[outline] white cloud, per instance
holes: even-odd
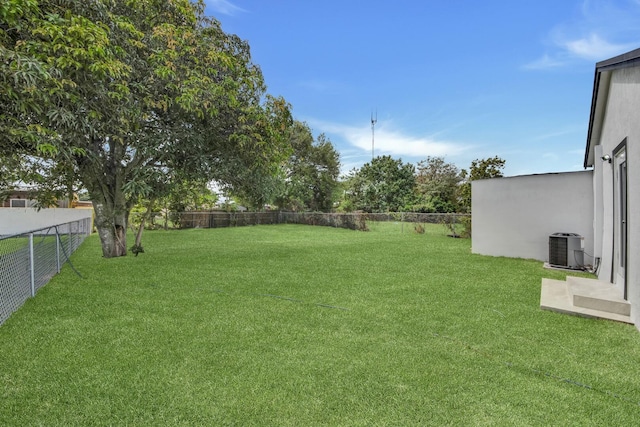
[[[245,10],[235,5],[228,0],[205,0],[206,5],[210,8],[219,13],[226,15],[233,15],[238,12],[244,12]]]
[[[561,47],[571,55],[584,59],[595,61],[600,61],[625,52],[633,48],[634,44],[629,43],[625,44],[620,44],[610,43],[598,34],[592,33],[584,37],[567,41],[561,43]]]
[[[378,124],[375,128],[373,143],[375,155],[390,155],[400,157],[404,156],[409,157],[446,156],[456,155],[468,150],[470,146],[449,141],[436,139],[429,137],[408,135],[399,130],[393,129],[391,124]],[[363,126],[359,127],[318,121],[312,121],[312,126],[322,132],[339,136],[352,146],[359,149],[364,153],[371,153],[372,147],[372,132],[370,126]]]
[[[601,61],[633,49],[637,47],[640,40],[636,29],[640,26],[640,1],[636,0],[630,1],[612,2],[608,0],[584,0],[581,4],[578,15],[560,23],[549,31],[547,41],[549,45],[547,52],[542,57],[523,66],[526,69],[551,69],[569,65],[576,61],[585,60],[592,62]]]
[[[528,69],[536,70],[545,69],[558,68],[566,65],[567,61],[563,59],[556,57],[554,58],[546,54],[540,58],[530,63],[524,65],[523,68]]]
[[[638,47],[636,43],[612,43],[607,41],[600,35],[596,33],[591,33],[586,36],[569,40],[559,39],[554,42],[556,46],[556,51],[553,55],[545,54],[540,58],[536,60],[524,65],[523,68],[533,70],[553,69],[563,67],[571,64],[572,60],[579,59],[594,62],[598,62],[623,53]]]

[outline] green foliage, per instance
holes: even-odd
[[[504,176],[502,172],[504,168],[506,161],[497,156],[484,159],[477,159],[472,162],[469,171],[464,169],[461,171],[461,175],[464,181],[460,188],[461,211],[465,212],[471,212],[471,181],[482,179],[487,179],[500,177]]]
[[[355,169],[350,172],[346,180],[345,200],[356,210],[362,210],[368,212],[394,212],[402,210],[410,201],[414,195],[415,175],[415,167],[409,163],[405,164],[399,159],[394,159],[389,156],[379,156],[362,166],[359,170]]]
[[[340,165],[339,154],[324,134],[320,134],[315,142],[311,130],[306,123],[295,121],[289,132],[289,139],[292,149],[291,153],[283,168],[281,190],[275,200],[276,204],[282,209],[297,211],[322,211],[327,212],[332,210],[338,184]]]
[[[544,270],[538,261],[471,255],[469,240],[444,237],[441,225],[426,225],[424,235],[386,230],[384,222],[368,233],[333,228],[286,225],[148,233],[145,257],[102,260],[97,236],[90,236],[71,259],[84,278],[80,280],[68,266],[0,327],[0,420],[7,426],[292,425],[300,426],[383,425],[494,425],[500,426],[637,425],[640,397],[640,335],[634,326],[539,310],[541,277],[564,279],[565,273]]]
[[[140,228],[139,237],[137,237],[135,246],[139,246],[142,233],[142,229],[168,228],[170,222],[173,227],[180,227],[180,212],[199,210],[210,210],[214,208],[218,200],[218,196],[209,187],[207,182],[194,180],[192,181],[172,181],[167,183],[167,188],[149,197],[140,197],[135,205],[130,209],[129,223],[130,227]],[[159,194],[165,194],[162,198]]]
[[[503,176],[502,169],[503,171],[506,161],[497,156],[484,159],[477,159],[472,161],[468,175],[465,171],[465,177],[470,181],[481,179],[489,179]]]
[[[470,216],[466,216],[459,219],[462,225],[462,232],[461,237],[466,238],[471,238],[472,236],[472,217]]]
[[[80,188],[87,189],[96,209],[96,226],[101,232],[104,257],[126,254],[125,230],[129,209],[142,198],[150,200],[166,197],[175,185],[196,180],[215,180],[240,192],[262,187],[255,185],[272,175],[275,168],[288,154],[284,134],[290,123],[289,105],[280,98],[267,97],[261,71],[251,60],[248,44],[233,35],[226,34],[216,20],[205,17],[203,1],[176,0],[169,2],[112,0],[47,2],[9,0],[0,3],[0,107],[0,171],[19,170],[0,184],[19,181],[39,187],[42,200],[71,193]]]
[[[196,210],[209,210],[214,208],[218,200],[218,196],[208,187],[208,183],[204,181],[190,181],[188,182],[183,182],[178,185],[174,186],[166,199],[166,205],[169,210],[176,212],[180,212]]]
[[[283,175],[281,165],[291,153],[292,149],[287,138],[289,130],[293,122],[290,111],[290,106],[283,98],[267,96],[264,105],[264,119],[259,118],[253,131],[263,136],[260,144],[256,150],[244,149],[247,142],[251,145],[252,131],[251,126],[247,127],[248,136],[241,136],[237,138],[243,149],[235,152],[233,158],[223,164],[218,164],[221,168],[228,171],[224,179],[217,179],[224,191],[242,204],[253,210],[262,210],[266,204],[271,203],[276,196],[281,191]]]
[[[442,200],[438,195],[418,195],[417,196],[412,203],[406,206],[405,210],[408,211],[422,213],[447,213],[456,212],[457,206],[447,201]]]
[[[427,159],[419,162],[417,167],[416,182],[416,199],[409,210],[417,212],[434,213],[448,213],[457,211],[459,202],[458,198],[459,186],[462,179],[459,169],[453,164],[445,162],[444,158],[440,157],[427,157]]]

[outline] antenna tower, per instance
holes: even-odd
[[[374,131],[375,125],[377,122],[377,110],[376,108],[375,115],[375,119],[372,111],[371,115],[371,119],[372,139],[372,161],[374,158],[374,145],[375,133]]]

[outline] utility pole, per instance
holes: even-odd
[[[377,108],[375,114],[375,119],[372,111],[371,115],[371,119],[372,139],[372,162],[374,158],[374,139],[375,134],[374,129],[375,125],[377,122]]]

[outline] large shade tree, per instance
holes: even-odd
[[[416,181],[416,201],[414,205],[414,210],[426,212],[434,212],[443,213],[456,212],[459,204],[459,185],[462,180],[460,170],[452,163],[447,163],[443,157],[428,157],[424,160],[419,162],[417,166]]]
[[[462,211],[471,212],[471,201],[472,191],[471,182],[475,180],[496,178],[503,177],[503,171],[506,161],[498,156],[493,157],[473,160],[468,171],[464,168],[461,172],[461,176],[464,182],[460,185],[460,196]]]
[[[288,155],[283,135],[290,124],[289,106],[282,99],[265,97],[265,87],[260,69],[252,63],[248,44],[237,37],[223,32],[218,22],[204,16],[204,2],[137,0],[59,0],[55,1],[5,0],[0,5],[0,135],[0,170],[15,172],[1,184],[16,180],[37,186],[40,200],[61,197],[80,187],[86,188],[93,202],[104,257],[126,255],[126,232],[129,209],[141,197],[151,198],[165,196],[176,183],[209,178],[230,186],[243,187],[246,170],[257,176],[273,173],[275,165]]]
[[[276,202],[279,207],[292,210],[329,211],[333,208],[333,204],[339,184],[338,180],[340,171],[340,157],[330,141],[324,134],[320,134],[315,140],[309,127],[305,122],[295,121],[289,130],[288,139],[291,146],[291,154],[282,168],[282,184]]]
[[[368,212],[397,212],[403,210],[411,202],[414,193],[415,179],[415,166],[409,163],[403,163],[401,159],[394,159],[390,156],[379,156],[364,165],[359,169],[352,170],[346,178],[345,187],[345,202],[350,210],[362,210]]]

